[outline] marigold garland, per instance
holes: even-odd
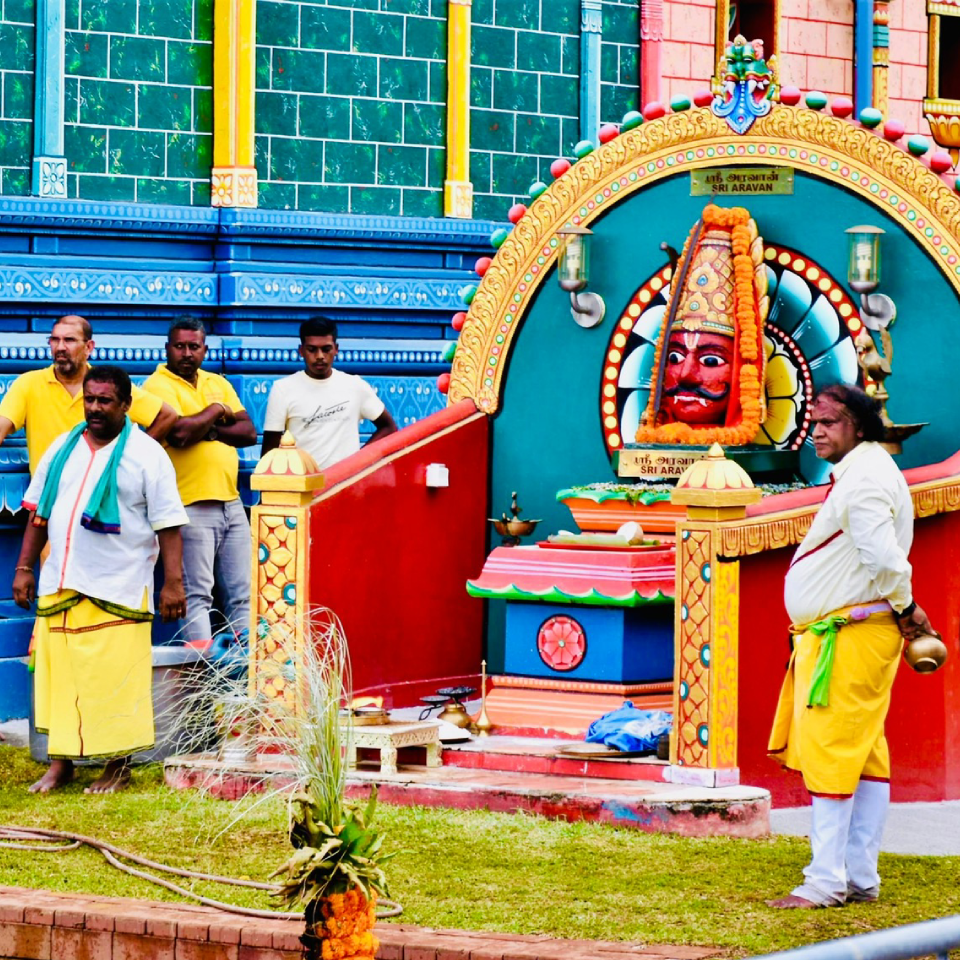
[[[741,422],[733,427],[716,426],[696,427],[680,422],[666,423],[658,422],[658,412],[654,407],[656,390],[651,390],[644,416],[636,434],[637,443],[708,444],[715,442],[736,446],[748,443],[754,438],[765,416],[762,376],[762,350],[760,336],[764,319],[760,313],[752,252],[755,230],[748,211],[743,207],[723,208],[708,203],[703,212],[704,228],[715,227],[730,228],[734,271],[734,314],[738,329],[738,350],[741,363],[739,375]],[[662,351],[670,333],[665,329],[655,345],[653,364],[654,376],[659,371]],[[679,276],[676,272],[672,278],[670,299],[677,295]],[[680,263],[685,259],[694,234],[690,232],[681,254]]]
[[[354,889],[344,893],[333,894],[324,898],[322,905],[323,924],[316,927],[316,934],[322,938],[321,951],[322,960],[373,960],[379,943],[371,931],[376,921],[376,894],[368,901],[361,890]]]

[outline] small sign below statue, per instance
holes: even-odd
[[[696,170],[691,172],[691,196],[742,196],[759,194],[778,195],[792,195],[794,191],[794,169],[785,167],[735,167]]]
[[[614,468],[620,477],[640,478],[651,480],[664,480],[677,479],[691,464],[705,456],[708,450],[707,446],[682,448],[662,446],[648,446],[644,447],[628,447],[614,453]]]

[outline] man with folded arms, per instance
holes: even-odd
[[[56,320],[48,340],[53,361],[52,366],[23,373],[11,383],[0,405],[0,444],[12,432],[25,427],[30,471],[35,472],[41,457],[54,439],[83,421],[82,383],[90,366],[88,360],[95,346],[91,326],[85,318],[75,315],[68,315]],[[158,399],[133,386],[130,419],[145,430],[155,439],[161,439],[176,420],[176,412]]]
[[[184,316],[170,326],[166,346],[167,359],[144,384],[144,390],[161,398],[180,416],[166,436],[167,450],[176,472],[179,491],[190,522],[183,530],[184,579],[187,599],[186,641],[203,649],[211,643],[213,632],[212,615],[215,593],[227,625],[237,634],[248,626],[251,589],[251,531],[238,490],[238,448],[256,444],[257,431],[231,384],[222,376],[200,369],[207,352],[205,329],[200,319]]]

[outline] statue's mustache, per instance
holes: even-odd
[[[716,393],[712,392],[701,385],[695,384],[686,385],[681,383],[678,386],[664,390],[664,395],[668,397],[674,397],[680,393],[693,394],[704,399],[712,401],[719,401],[724,399],[728,395],[730,388],[730,384],[725,384],[722,390]]]

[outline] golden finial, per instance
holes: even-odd
[[[736,507],[758,502],[762,497],[760,490],[756,488],[746,471],[737,463],[727,458],[722,447],[717,443],[713,443],[705,457],[691,464],[680,477],[671,496],[671,502],[684,505],[708,507]]]

